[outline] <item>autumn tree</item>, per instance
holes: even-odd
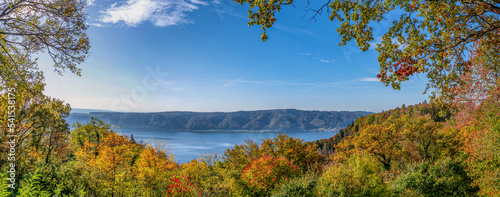
[[[133,167],[134,159],[139,155],[141,148],[136,144],[131,142],[129,137],[119,135],[112,131],[108,131],[99,142],[86,141],[82,147],[75,153],[78,164],[78,167],[81,171],[79,179],[85,184],[86,191],[89,195],[96,196],[112,196],[137,195],[136,186],[131,187],[136,182],[132,175],[133,175],[134,165]]]
[[[465,140],[464,151],[468,156],[465,162],[467,164],[466,169],[469,175],[474,178],[473,184],[480,187],[479,194],[483,196],[500,196],[500,105],[497,103],[488,103],[485,105],[480,106],[476,113],[471,114],[470,120],[461,125],[460,129]]]
[[[8,55],[4,52],[9,57],[13,55],[24,57],[31,57],[34,53],[45,52],[53,59],[54,63],[55,71],[61,74],[66,68],[79,76],[82,70],[77,67],[79,63],[83,62],[90,47],[88,38],[86,34],[86,30],[88,26],[85,22],[86,16],[84,9],[86,5],[86,1],[80,0],[2,0],[0,3],[0,48],[5,51],[8,51]],[[19,63],[13,57],[14,64]]]
[[[35,62],[15,54],[5,55],[9,52],[0,49],[0,86],[2,95],[0,99],[0,120],[2,132],[0,134],[0,139],[4,142],[8,140],[14,140],[16,145],[16,165],[20,178],[24,174],[39,161],[47,163],[55,158],[62,161],[67,155],[67,136],[69,129],[64,119],[69,115],[70,107],[59,100],[43,95],[44,79],[41,72],[35,67]],[[0,164],[5,164],[7,158],[1,158]],[[7,143],[2,143],[3,149]],[[9,125],[13,125],[10,129]]]
[[[414,162],[423,160],[427,162],[433,162],[438,159],[442,150],[446,148],[442,146],[448,146],[447,142],[452,142],[453,138],[444,141],[446,133],[440,130],[444,125],[434,122],[429,115],[425,116],[415,115],[409,119],[405,127],[403,134],[404,138],[403,140],[404,142],[403,146],[405,150],[407,156],[413,155],[412,159],[407,159]],[[449,148],[454,148],[450,146]]]
[[[89,42],[85,33],[86,29],[84,9],[85,2],[77,0],[1,0],[0,5],[0,89],[2,105],[0,111],[2,132],[0,137],[1,141],[9,140],[7,134],[15,135],[16,149],[16,166],[18,178],[22,176],[39,161],[46,163],[65,160],[67,156],[67,136],[69,129],[64,119],[69,115],[70,107],[59,100],[43,95],[44,81],[42,72],[38,70],[36,58],[31,57],[35,54],[45,53],[53,58],[55,71],[61,74],[66,68],[80,76],[80,69],[75,66],[82,62],[89,49]],[[10,119],[15,127],[9,134],[10,128],[6,128],[7,123]],[[5,161],[2,157],[0,164],[4,167]],[[8,90],[14,90],[9,97]],[[10,109],[6,104],[12,103]]]
[[[273,156],[266,155],[252,161],[241,173],[241,180],[244,185],[243,193],[246,193],[246,195],[257,196],[269,196],[270,192],[282,181],[295,176],[299,174],[300,172],[299,168],[291,161],[283,156],[277,158]]]
[[[282,156],[292,161],[296,165],[297,165],[302,172],[305,172],[311,169],[314,170],[321,170],[322,163],[322,158],[323,156],[319,154],[317,150],[316,145],[312,144],[308,144],[304,143],[301,139],[290,137],[285,134],[279,134],[276,138],[272,139],[267,139],[263,140],[260,148],[262,152],[262,155],[272,155],[276,157],[280,157]]]
[[[382,124],[368,124],[362,127],[356,135],[345,139],[335,146],[336,152],[333,158],[337,162],[343,162],[348,160],[351,156],[361,152],[368,153],[378,160],[383,165],[386,170],[390,170],[393,163],[397,163],[401,159],[403,154],[401,142],[402,140],[402,134],[405,118],[398,118],[391,116]]]
[[[489,60],[484,62],[486,71],[498,77],[499,71],[498,52],[497,48],[500,42],[500,6],[498,1],[492,0],[445,0],[441,1],[421,0],[384,1],[380,0],[327,0],[321,7],[308,9],[314,18],[328,11],[330,20],[337,20],[342,24],[336,29],[341,37],[340,46],[345,45],[353,39],[363,52],[368,50],[375,39],[374,34],[374,28],[383,23],[389,23],[389,28],[381,31],[386,31],[377,45],[376,49],[379,53],[378,59],[380,66],[378,77],[386,86],[390,85],[395,89],[400,89],[401,82],[408,81],[412,75],[423,74],[430,80],[425,91],[432,90],[431,100],[443,104],[448,104],[455,99],[453,92],[456,87],[465,85],[459,78],[471,71],[466,66],[471,60],[467,55],[475,50],[481,58],[485,58]],[[241,4],[246,3],[250,5],[249,11],[250,25],[260,25],[265,32],[261,36],[264,41],[268,38],[265,30],[272,27],[277,19],[275,18],[276,12],[280,12],[283,6],[294,4],[294,0],[265,0],[261,1],[245,0],[233,0]],[[473,43],[480,41],[482,47],[472,49]]]
[[[159,196],[165,193],[165,189],[168,188],[169,184],[173,184],[170,180],[172,175],[179,166],[174,160],[174,156],[166,152],[166,148],[164,142],[163,144],[159,144],[155,147],[148,145],[143,149],[139,155],[137,160],[134,165],[134,176],[137,180],[139,184],[141,189],[142,195],[148,195]],[[180,179],[173,178],[177,181]]]
[[[329,166],[321,176],[316,189],[319,196],[390,196],[388,192],[386,184],[380,172],[384,169],[382,164],[368,154],[364,153],[355,153],[347,162],[339,163]]]

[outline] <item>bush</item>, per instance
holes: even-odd
[[[287,197],[291,196],[298,197],[309,197],[316,196],[315,191],[315,185],[316,187],[318,181],[318,177],[315,175],[307,175],[299,177],[290,180],[290,181],[285,182],[278,188],[274,191],[272,196],[275,197]]]
[[[383,167],[379,162],[369,155],[360,153],[351,157],[347,162],[333,165],[328,168],[321,176],[317,187],[318,194],[321,196],[388,196],[388,190],[381,174]]]
[[[467,174],[461,162],[453,161],[450,159],[445,159],[437,162],[431,165],[427,163],[421,163],[410,169],[396,179],[392,187],[395,194],[403,195],[407,196],[407,194],[416,194],[420,196],[471,196],[475,195],[479,188],[472,186],[472,179]]]

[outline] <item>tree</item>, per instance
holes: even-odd
[[[47,163],[55,156],[62,160],[66,155],[66,139],[69,129],[64,119],[69,115],[70,107],[59,100],[44,95],[44,78],[41,71],[38,70],[34,62],[24,57],[18,55],[12,54],[0,48],[0,86],[2,95],[0,98],[0,120],[2,131],[0,138],[2,141],[15,140],[16,148],[16,166],[20,177],[40,159]],[[1,166],[6,162],[7,158],[2,158],[0,161]],[[12,130],[8,127],[11,123],[13,125]],[[6,146],[3,142],[1,146]]]
[[[146,148],[141,151],[139,157],[135,163],[134,176],[138,181],[142,189],[143,195],[159,196],[164,194],[164,190],[168,184],[173,171],[180,166],[174,161],[173,155],[169,154],[165,151],[165,144],[161,144],[160,146],[154,147],[147,145]]]
[[[337,30],[342,38],[339,45],[345,45],[353,39],[362,51],[368,50],[374,40],[373,27],[390,16],[400,17],[393,21],[387,21],[393,24],[382,37],[382,42],[378,44],[376,49],[379,53],[380,72],[377,77],[386,85],[390,85],[396,89],[400,89],[401,82],[408,81],[410,76],[417,74],[425,74],[429,81],[425,91],[433,90],[431,100],[443,104],[447,104],[454,99],[452,92],[455,87],[465,85],[460,81],[460,77],[471,71],[465,66],[472,61],[466,56],[474,50],[471,46],[474,42],[480,41],[482,47],[475,49],[480,57],[489,59],[483,63],[489,65],[487,71],[499,76],[498,48],[500,41],[500,6],[497,0],[445,0],[441,1],[425,0],[410,0],[394,1],[372,0],[329,0],[318,9],[311,9],[314,18],[324,11],[331,12],[329,18],[341,22],[340,26]],[[264,41],[268,38],[264,29],[272,27],[276,20],[274,16],[277,11],[281,11],[281,6],[293,4],[293,0],[265,0],[261,1],[247,0],[232,0],[241,3],[249,3],[249,25],[260,25],[264,31],[262,37]],[[404,11],[401,15],[395,11]]]
[[[134,159],[140,154],[141,147],[136,144],[132,143],[128,137],[119,135],[109,130],[102,138],[100,142],[86,141],[83,146],[79,150],[75,152],[77,162],[81,171],[81,174],[79,178],[85,185],[87,192],[93,196],[111,196],[115,195],[119,196],[130,195],[136,195],[135,186],[136,180],[132,176],[134,168],[133,164]],[[131,187],[133,184],[135,187]]]
[[[360,130],[360,134],[353,139],[356,148],[367,152],[371,154],[379,161],[382,163],[386,170],[390,170],[392,164],[399,159],[402,153],[401,148],[401,142],[400,144],[401,134],[396,130],[392,130],[389,126],[385,125],[367,125]]]
[[[315,144],[307,144],[303,142],[303,140],[297,138],[289,137],[285,134],[279,134],[276,138],[272,139],[267,139],[263,140],[260,149],[262,151],[262,155],[272,155],[276,157],[280,157],[283,156],[291,161],[298,166],[301,171],[304,172],[311,169],[316,170],[321,170],[322,164],[321,164],[323,156],[319,154]]]
[[[9,56],[12,54],[23,57],[30,57],[30,55],[40,52],[46,52],[50,55],[54,62],[55,71],[61,74],[66,68],[75,74],[80,75],[81,71],[76,65],[84,61],[90,47],[88,38],[85,32],[88,26],[84,23],[86,18],[84,10],[87,1],[81,0],[2,0],[0,3],[0,48],[5,51],[9,51]],[[13,61],[17,63],[13,57]]]
[[[380,172],[383,170],[383,166],[372,157],[370,155],[363,153],[358,153],[352,156],[347,162],[334,164],[328,167],[319,179],[317,187],[318,196],[390,196],[387,190],[386,184]]]
[[[409,170],[405,172],[396,179],[392,187],[394,194],[398,196],[477,196],[478,187],[471,184],[472,180],[470,176],[468,176],[465,170],[465,166],[459,161],[454,161],[448,158],[449,159],[441,160],[433,164],[425,163],[420,163],[417,165],[412,165]]]
[[[413,151],[406,151],[407,153],[412,154],[418,153],[417,161],[423,160],[432,163],[439,155],[440,150],[439,143],[442,137],[441,136],[439,130],[442,126],[442,125],[435,122],[431,119],[429,115],[425,116],[416,115],[411,118],[408,121],[405,125],[405,129],[403,133],[405,140],[405,150],[415,150]]]
[[[465,140],[464,151],[468,156],[465,162],[468,165],[466,170],[470,176],[474,178],[474,184],[480,187],[479,195],[484,196],[500,196],[500,105],[497,103],[488,103],[485,105],[480,106],[477,112],[468,117],[472,120],[466,122],[462,128],[462,134],[466,136]]]
[[[282,181],[293,177],[299,174],[300,172],[299,168],[295,165],[288,159],[282,156],[278,158],[273,156],[267,155],[252,161],[241,173],[241,180],[248,189],[243,190],[247,192],[252,196],[269,196],[271,191]]]

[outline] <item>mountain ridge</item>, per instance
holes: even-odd
[[[91,116],[122,128],[137,129],[170,129],[193,130],[262,130],[285,131],[303,131],[326,130],[337,130],[346,126],[359,117],[371,114],[373,112],[359,111],[330,111],[308,110],[286,109],[273,109],[269,110],[242,111],[228,112],[202,112],[180,111],[154,112],[89,112],[89,114],[77,113],[71,113],[67,120],[70,124],[77,121],[84,122],[85,119],[90,120]]]

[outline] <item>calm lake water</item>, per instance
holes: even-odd
[[[260,144],[262,139],[274,138],[280,134],[277,132],[237,132],[221,131],[213,132],[173,131],[157,130],[135,129],[122,129],[118,133],[129,135],[133,135],[134,139],[138,142],[152,140],[164,142],[171,148],[167,151],[175,155],[175,161],[181,163],[185,163],[198,158],[202,155],[216,153],[221,156],[228,148],[232,148],[237,144],[243,144],[245,140],[250,139]],[[313,140],[328,138],[333,136],[338,132],[290,132],[286,135],[296,138],[299,138],[305,141],[315,141]]]

